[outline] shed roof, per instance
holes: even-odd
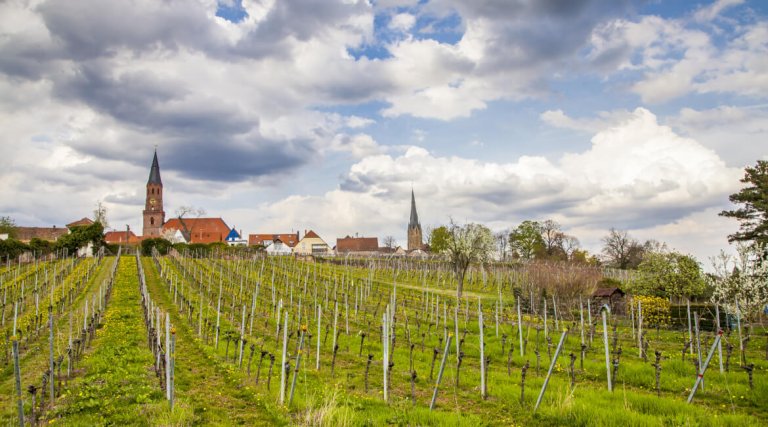
[[[626,294],[620,288],[616,287],[607,287],[605,288],[599,288],[595,290],[592,296],[595,297],[610,297],[617,293],[622,296]]]

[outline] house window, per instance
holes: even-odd
[[[150,217],[150,224],[153,225],[154,225],[155,221],[154,222],[154,217]]]

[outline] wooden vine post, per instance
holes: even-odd
[[[16,391],[19,425],[22,427],[24,426],[24,413],[22,397],[20,368],[19,357],[19,344],[17,335],[15,335],[16,329],[15,327],[16,323],[16,316],[14,316],[14,334],[11,338],[13,355],[14,367],[15,387]]]
[[[453,334],[448,334],[448,338],[447,338],[442,359],[434,389],[432,399],[430,405],[430,411],[433,410],[437,397],[439,387],[443,374],[446,362],[450,348],[451,339],[453,338]]]
[[[318,304],[317,307],[317,319],[316,352],[316,370],[320,370],[320,349],[321,339],[320,341],[321,333],[322,305]]]
[[[389,354],[389,346],[390,342],[389,333],[389,313],[390,307],[388,304],[382,316],[382,337],[383,353],[382,357],[383,373],[383,397],[385,402],[388,402],[388,376]]]
[[[285,396],[286,374],[287,353],[288,335],[288,322],[289,318],[287,309],[284,314],[283,342],[282,351],[282,356],[280,368],[281,375],[280,380],[280,388],[279,401],[280,405],[284,405]]]
[[[297,352],[296,360],[294,370],[290,392],[288,405],[289,407],[292,403],[297,377],[299,373],[301,357],[302,352],[303,348],[304,339],[307,329],[307,325],[302,325],[301,330],[299,345]]]
[[[612,392],[613,390],[612,382],[611,377],[611,365],[609,345],[608,339],[607,316],[610,312],[610,308],[606,303],[601,308],[603,327],[604,348],[605,352],[606,374],[607,376],[608,390]]]
[[[534,409],[535,413],[540,404],[547,387],[550,378],[558,357],[561,350],[567,334],[568,330],[566,328],[563,332],[553,358],[552,358],[548,372],[546,376],[536,403]]]
[[[479,329],[480,351],[480,366],[481,388],[481,395],[482,399],[486,399],[487,395],[486,376],[485,364],[484,343],[484,338],[483,317],[482,306],[478,297],[478,323]],[[519,297],[518,299],[518,305],[519,303]]]
[[[170,330],[171,336],[169,352],[170,354],[170,365],[168,370],[169,374],[169,402],[171,411],[173,411],[174,406],[175,390],[175,358],[176,336],[176,328],[172,327]]]
[[[703,381],[704,375],[712,357],[716,348],[720,341],[722,337],[722,330],[720,330],[712,345],[710,349],[707,357],[703,365],[699,367],[699,371],[697,375],[697,378],[691,390],[691,392],[687,400],[687,403],[691,403],[694,397],[697,390]]]
[[[517,301],[518,327],[519,333],[520,357],[524,357],[524,349],[523,334],[522,330],[523,324],[521,312],[521,308],[520,297],[518,296],[516,297]],[[545,324],[546,326],[546,321]]]

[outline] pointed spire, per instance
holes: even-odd
[[[148,181],[148,184],[157,184],[162,185],[159,165],[156,148],[155,149],[154,156],[152,164]]]
[[[413,189],[412,190],[412,194],[411,207],[410,218],[409,227],[420,227],[417,211],[416,210],[415,197]]]

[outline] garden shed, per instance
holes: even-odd
[[[607,304],[611,309],[611,313],[620,315],[625,314],[625,292],[617,287],[602,287],[595,290],[592,295],[592,310],[597,313],[603,304]]]

